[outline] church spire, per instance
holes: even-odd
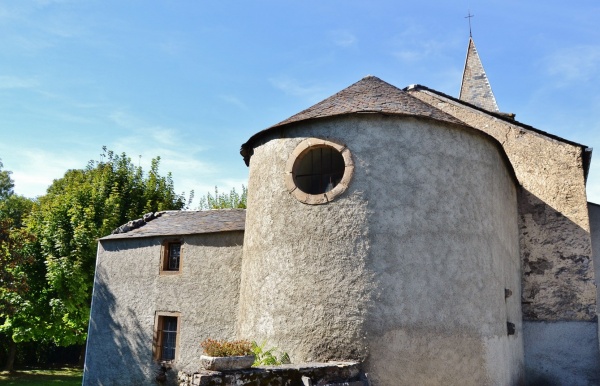
[[[495,112],[500,112],[487,77],[478,54],[472,37],[470,37],[463,75],[459,99],[490,111]]]

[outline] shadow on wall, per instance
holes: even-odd
[[[97,269],[94,287],[94,300],[90,324],[86,360],[84,371],[84,385],[135,384],[148,384],[150,380],[154,381],[159,366],[152,361],[151,353],[152,337],[144,331],[133,309],[127,308],[127,325],[122,325],[116,321],[117,300],[106,284],[108,275],[100,265]],[[123,315],[118,319],[123,320]]]
[[[522,295],[524,324],[523,329],[525,354],[526,384],[531,385],[600,384],[600,354],[598,346],[598,339],[592,251],[590,247],[590,233],[526,189],[522,189],[519,199],[519,212],[520,244],[522,260]]]
[[[567,320],[594,321],[596,317],[594,277],[590,233],[530,192],[523,188],[519,197],[519,212],[520,244],[522,260],[523,278],[522,295],[524,320],[540,320],[544,321]]]

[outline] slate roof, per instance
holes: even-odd
[[[123,233],[115,233],[102,238],[101,240],[136,238],[163,236],[185,235],[211,233],[233,231],[243,231],[245,228],[246,209],[226,209],[222,210],[194,211],[168,211],[155,213],[150,219],[146,221],[142,219],[132,221],[114,231],[123,230]]]
[[[297,114],[252,136],[242,147],[241,153],[247,164],[252,153],[253,143],[264,134],[273,130],[292,123],[308,120],[342,115],[362,113],[376,113],[420,117],[467,126],[466,124],[454,117],[412,96],[408,93],[374,76],[367,76],[343,90]]]
[[[282,126],[291,123],[305,120],[346,114],[371,112],[378,113],[426,117],[458,124],[464,124],[460,120],[440,110],[413,97],[404,91],[374,76],[367,76],[343,90],[305,110],[271,127]]]
[[[492,112],[500,112],[490,84],[472,38],[470,38],[467,53],[461,86],[459,99],[465,101]]]

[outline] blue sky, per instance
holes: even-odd
[[[238,149],[252,134],[276,123],[329,96],[370,74],[402,88],[416,82],[457,97],[468,41],[467,10],[472,12],[473,36],[501,111],[517,113],[517,120],[562,137],[595,148],[588,185],[588,200],[600,202],[600,5],[595,1],[424,1],[420,2],[329,0],[184,1],[110,0],[1,0],[0,9],[0,156],[6,169],[12,170],[17,193],[32,197],[43,194],[53,179],[60,178],[67,169],[84,167],[89,159],[99,159],[102,146],[127,155],[147,168],[152,158],[161,155],[161,172],[172,171],[177,191],[195,190],[197,198],[217,185],[224,191],[246,183],[247,171]]]

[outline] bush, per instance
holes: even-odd
[[[206,339],[201,343],[201,347],[204,349],[204,353],[209,356],[216,357],[235,356],[239,356],[252,355],[252,343],[246,340],[228,341],[221,341],[210,339]]]

